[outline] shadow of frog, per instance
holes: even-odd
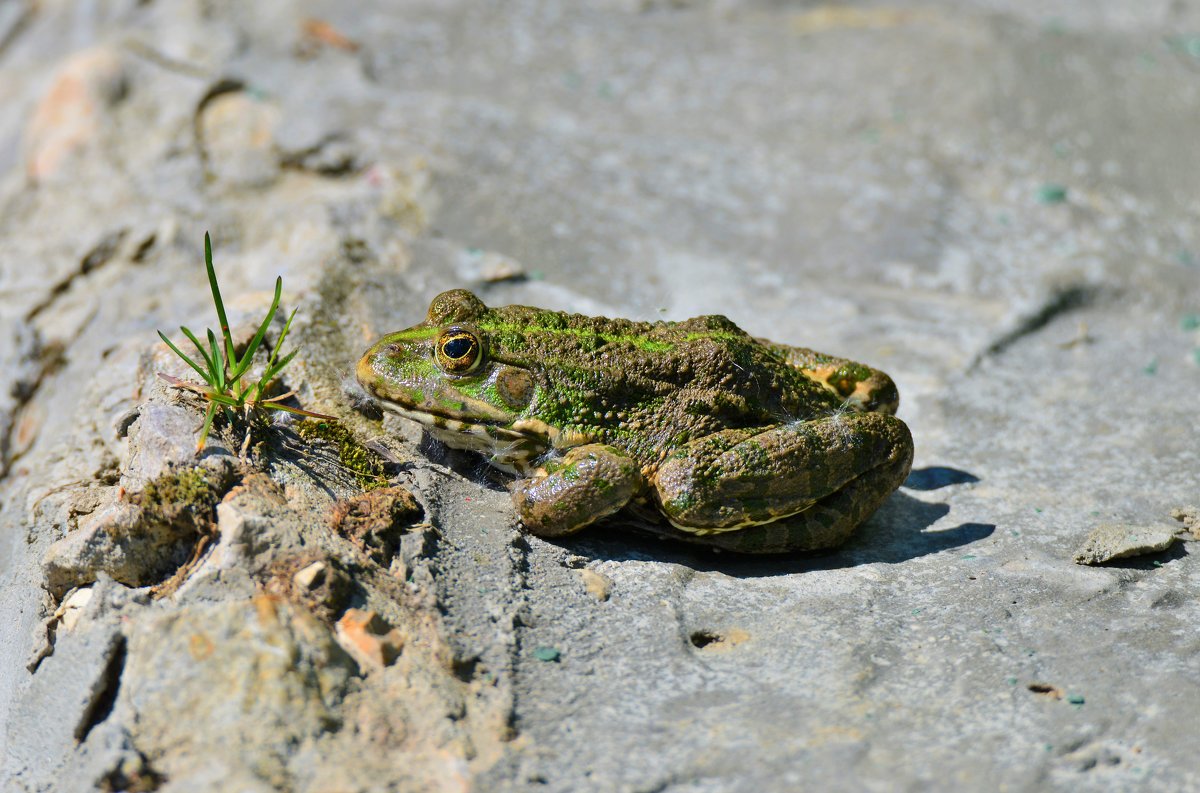
[[[912,470],[902,486],[908,489],[919,491],[929,491],[939,489],[950,485],[979,482],[979,478],[968,472],[949,467],[936,466]]]
[[[736,577],[757,577],[783,575],[815,570],[838,569],[879,562],[897,563],[964,546],[990,536],[997,529],[994,524],[969,522],[947,529],[932,531],[926,530],[950,512],[950,506],[944,503],[927,503],[897,490],[841,547],[823,552],[756,556],[719,552],[704,546],[655,536],[645,526],[623,520],[621,513],[578,535],[560,540],[559,544],[577,554],[591,559],[620,561],[637,560],[676,563],[698,571],[718,571]],[[954,484],[978,481],[974,475],[946,467],[919,471],[915,490],[929,490]],[[927,474],[928,471],[955,472]]]

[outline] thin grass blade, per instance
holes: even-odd
[[[273,300],[269,311],[245,351],[241,360],[237,362],[233,369],[232,377],[235,381],[250,367],[254,355],[264,339],[267,330],[277,311],[281,297],[282,281],[281,276],[277,278]]]
[[[294,390],[290,390],[282,394],[260,401],[259,404],[278,402],[291,397],[298,393]]]
[[[243,404],[244,400],[240,400],[234,397],[225,394],[207,393],[206,396],[210,401],[226,406],[240,408]]]
[[[221,355],[220,346],[213,331],[209,328],[207,333],[214,364],[215,381],[213,384],[218,391],[223,393],[228,389],[228,384],[226,378],[226,363]]]
[[[290,314],[280,334],[273,347],[272,352],[267,365],[267,370],[270,371],[274,364],[279,352],[282,348],[285,340],[298,309],[296,306]]]
[[[208,382],[208,375],[202,368],[184,353],[175,345],[159,330],[158,335],[168,346],[172,351],[190,366],[203,378]]]
[[[191,381],[185,380],[171,376],[161,372],[157,372],[156,375],[173,387],[184,389],[204,396],[209,397],[215,392],[209,387],[200,385]]]
[[[206,413],[205,421],[196,448],[197,452],[203,450],[211,427],[217,406],[216,403],[210,402],[209,406]]]
[[[234,348],[228,321],[219,288],[213,264],[211,240],[210,233],[205,233],[204,247],[205,261],[208,279],[218,317],[221,332],[225,343],[227,360],[231,361],[235,360]]]
[[[265,409],[282,411],[298,415],[330,421],[335,421],[337,417],[329,415],[322,414],[276,403],[266,402],[260,402],[259,405]]]
[[[215,369],[214,361],[204,347],[192,332],[187,328],[182,325],[180,329],[184,334],[193,344],[203,357],[208,369],[209,375],[204,379],[211,384],[214,384],[214,378],[213,373]]]

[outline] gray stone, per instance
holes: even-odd
[[[147,523],[143,510],[131,503],[111,503],[92,513],[79,529],[50,546],[43,560],[47,589],[57,597],[61,597],[68,589],[93,583],[98,573],[103,572],[131,586],[138,586],[151,582],[147,579],[162,567],[163,555],[176,556],[177,541],[169,526],[154,523],[154,530],[144,531]]]
[[[55,780],[78,759],[79,748],[96,726],[107,720],[119,688],[125,657],[125,639],[115,621],[109,621],[59,638],[55,654],[42,661],[14,707],[8,725],[8,753],[4,766],[14,778],[21,778],[28,789],[60,789]]]
[[[40,339],[34,329],[16,317],[0,312],[6,332],[0,333],[0,365],[6,373],[6,385],[0,392],[0,476],[5,473],[13,456],[27,450],[29,430],[22,430],[19,424],[20,410],[28,401],[45,369]]]
[[[279,114],[278,108],[268,100],[239,91],[220,94],[205,105],[199,123],[207,167],[214,181],[236,188],[264,188],[278,177],[279,163],[272,145]]]
[[[128,489],[139,489],[177,466],[194,463],[196,456],[196,440],[204,418],[195,410],[175,405],[147,404],[139,410],[137,418],[128,429],[131,453],[124,469]]]
[[[278,787],[286,783],[288,759],[294,752],[292,744],[315,740],[337,720],[334,710],[344,696],[354,665],[336,646],[327,628],[311,617],[263,596],[255,600],[194,607],[140,621],[131,633],[122,704],[138,715],[134,735],[138,747],[150,757],[162,758],[158,767],[179,786],[185,780],[254,777]]]

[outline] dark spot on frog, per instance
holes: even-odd
[[[848,378],[840,378],[838,379],[830,378],[829,383],[833,385],[838,395],[844,398],[850,396],[854,391],[856,387],[856,382]]]
[[[884,407],[891,404],[893,413],[899,401],[899,395],[898,390],[894,383],[889,381],[878,390],[871,395],[871,399],[866,406],[867,410],[876,410]]]

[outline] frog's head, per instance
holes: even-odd
[[[357,380],[386,408],[423,424],[431,433],[449,445],[488,453],[498,467],[520,471],[557,441],[558,430],[535,418],[533,412],[539,389],[534,373],[489,349],[489,336],[482,326],[489,310],[474,294],[462,289],[441,293],[431,303],[424,323],[383,337],[365,353],[357,364]]]

